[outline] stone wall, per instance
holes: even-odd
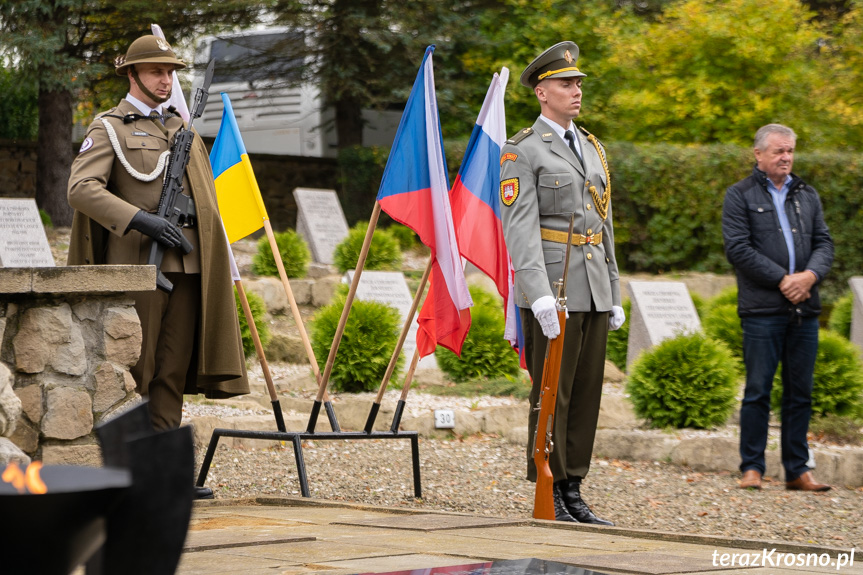
[[[0,268],[0,436],[0,469],[13,458],[26,465],[28,457],[41,460],[46,464],[72,464],[99,465],[101,456],[93,428],[101,421],[139,401],[129,369],[138,361],[141,344],[141,326],[128,290],[155,289],[155,268],[144,266],[77,266],[65,268]]]

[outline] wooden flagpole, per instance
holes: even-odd
[[[367,433],[371,433],[376,417],[381,405],[382,399],[396,366],[399,355],[402,349],[415,315],[420,300],[425,290],[426,285],[432,269],[433,261],[430,257],[409,311],[398,341],[392,355],[386,371],[379,388],[376,398],[371,407],[364,430]]]
[[[393,418],[390,431],[394,434],[398,432],[408,393],[412,382],[413,376],[418,364],[419,356],[419,350],[415,349],[410,366],[406,374],[404,384],[401,395],[396,407]]]
[[[267,217],[264,221],[264,226],[278,271],[296,324],[298,328],[302,342],[317,382],[320,387],[321,379],[319,367],[306,330],[283,264],[281,256],[270,221]],[[326,407],[332,430],[339,432],[340,428],[328,396],[326,396]]]
[[[349,290],[328,356],[323,375],[320,379],[318,393],[313,404],[307,428],[307,433],[313,433],[315,428],[322,400],[324,398],[338,348],[345,329],[348,317],[358,286],[364,265],[381,210],[380,202],[376,201],[369,222],[367,230]]]
[[[282,433],[286,431],[283,415],[266,358],[244,288],[241,279],[236,279],[234,281],[247,322],[251,333],[257,355],[259,359],[270,397],[273,408],[278,430]]]

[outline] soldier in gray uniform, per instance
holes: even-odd
[[[560,334],[553,282],[562,277],[570,215],[575,215],[567,284],[567,323],[556,405],[550,466],[554,479],[554,496],[556,520],[609,525],[613,523],[596,517],[581,497],[580,486],[589,469],[600,402],[608,331],[620,328],[624,320],[614,248],[611,202],[611,183],[604,149],[596,138],[572,122],[580,115],[583,73],[577,68],[578,45],[568,41],[556,44],[537,57],[521,74],[521,84],[534,90],[542,113],[532,127],[520,130],[502,149],[500,175],[500,197],[504,234],[515,272],[515,298],[520,310],[525,339],[526,360],[533,384],[530,400],[532,409],[538,402],[547,342]],[[532,456],[532,445],[527,445],[528,479],[536,482],[536,470]],[[531,409],[528,422],[531,435],[536,429],[538,413]]]

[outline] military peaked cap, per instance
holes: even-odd
[[[546,78],[582,77],[587,76],[579,70],[576,64],[579,54],[579,48],[574,42],[566,41],[554,45],[546,50],[531,62],[521,75],[520,80],[521,84],[532,89],[542,80]]]

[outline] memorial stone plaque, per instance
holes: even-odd
[[[309,245],[312,257],[315,262],[329,264],[333,264],[333,253],[335,248],[348,234],[348,226],[335,190],[330,190],[307,188],[296,188],[293,193],[298,208],[296,229]]]
[[[628,286],[632,297],[631,302],[630,325],[627,354],[627,369],[641,352],[658,344],[665,339],[674,337],[683,333],[693,333],[701,331],[700,320],[685,284],[681,282],[630,282]]]
[[[388,304],[398,309],[401,316],[401,323],[398,329],[401,331],[411,307],[414,297],[409,288],[402,272],[373,271],[363,271],[357,289],[356,298],[366,301],[374,301]],[[418,328],[416,319],[420,310],[416,311],[402,350],[405,363],[404,370],[408,367],[416,348],[416,335]],[[436,361],[433,354],[420,359],[417,369],[436,367]],[[354,271],[347,271],[346,278],[348,283],[352,282]]]
[[[53,267],[55,263],[35,201],[31,199],[18,199],[0,198],[0,267]]]
[[[863,276],[856,276],[849,279],[849,283],[853,296],[853,307],[850,331],[850,340],[863,351]]]

